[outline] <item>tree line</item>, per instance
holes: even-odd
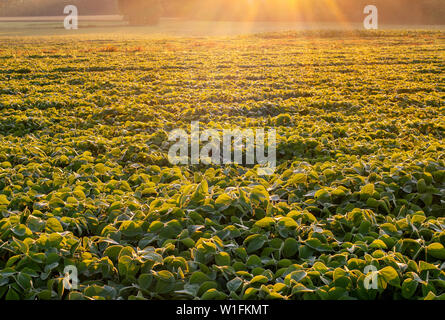
[[[71,4],[78,6],[80,14],[88,15],[111,14],[123,14],[133,23],[156,23],[161,16],[208,20],[244,20],[277,21],[330,22],[341,20],[349,22],[359,22],[364,20],[363,8],[370,4],[376,5],[379,11],[379,19],[381,24],[445,24],[445,0],[334,0],[330,1],[320,0],[183,0],[40,0],[2,0],[3,6],[0,11],[0,16],[45,15],[61,15],[64,5]]]

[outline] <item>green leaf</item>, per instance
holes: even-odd
[[[224,299],[226,295],[225,294],[218,291],[217,289],[213,288],[208,290],[202,295],[201,299],[204,300],[220,300]]]
[[[198,291],[197,296],[201,296],[206,292],[211,289],[216,289],[218,288],[218,284],[214,281],[206,281],[200,286]]]
[[[330,289],[329,289],[328,293],[329,295],[329,299],[332,300],[339,300],[341,297],[346,296],[348,291],[343,287],[334,287]]]
[[[410,299],[414,294],[417,289],[418,285],[418,282],[413,280],[413,279],[408,278],[407,280],[406,278],[402,284],[402,296],[406,299]]]
[[[372,243],[371,243],[369,247],[371,248],[386,249],[387,249],[387,247],[385,243],[381,240],[379,239],[374,240]]]
[[[393,224],[389,223],[385,223],[381,225],[380,226],[380,227],[383,231],[389,235],[397,235],[397,229]]]
[[[261,228],[266,228],[270,227],[275,224],[275,220],[271,217],[266,217],[262,219],[257,221],[254,225]]]
[[[350,286],[351,282],[351,280],[348,275],[346,271],[341,268],[337,268],[334,270],[333,277],[335,286],[344,288],[348,288]]]
[[[282,252],[284,257],[289,258],[294,257],[297,252],[298,252],[299,246],[297,240],[293,238],[287,238],[284,243],[283,245]]]
[[[247,300],[251,299],[256,296],[256,295],[258,291],[258,289],[250,287],[251,288],[246,289],[246,290],[243,296],[243,300]]]
[[[399,276],[397,272],[393,267],[389,266],[388,266],[384,268],[380,270],[379,270],[378,274],[383,277],[384,280],[388,283],[394,286],[398,286],[400,285],[400,281]]]
[[[55,197],[53,197],[49,202],[49,207],[53,209],[59,208],[63,208],[65,206],[65,202],[59,198]]]
[[[42,291],[38,293],[37,297],[42,300],[51,300],[52,296],[52,291],[50,290],[42,290]],[[76,292],[71,292],[69,296],[69,299],[72,300],[70,295],[76,293],[81,295],[80,293]]]
[[[29,275],[22,272],[18,272],[20,273],[17,276],[17,283],[23,288],[21,289],[27,290],[31,288],[32,286],[32,279]]]
[[[305,184],[307,181],[307,175],[303,173],[296,173],[288,180],[288,184]]]
[[[309,246],[311,248],[321,252],[328,251],[332,250],[328,244],[324,244],[317,238],[311,238],[307,240],[306,239],[305,245]]]
[[[13,237],[12,240],[13,240],[12,243],[18,248],[20,252],[24,253],[28,253],[29,249],[29,247],[27,243],[18,239],[17,239]]]
[[[297,283],[292,289],[292,294],[303,293],[310,292],[314,292],[314,290],[312,289],[307,288],[307,287],[300,283]]]
[[[428,263],[424,261],[420,261],[419,264],[419,270],[420,272],[427,271],[431,271],[439,269],[434,265],[429,263]]]
[[[165,294],[170,292],[174,290],[175,286],[175,279],[174,275],[170,272],[166,270],[163,270],[154,275],[157,280],[155,288],[155,292],[159,294]]]
[[[375,193],[374,184],[368,184],[364,186],[363,186],[360,192],[360,196],[361,200],[366,200],[371,197]]]
[[[118,256],[119,258],[119,253],[120,253],[123,247],[122,245],[111,245],[113,246],[109,246],[104,252],[104,256],[106,256],[113,260],[117,260]]]
[[[48,232],[62,232],[64,231],[62,226],[58,219],[54,218],[49,218],[46,223],[45,230]]]
[[[243,280],[241,278],[237,277],[227,282],[227,289],[230,291],[236,292],[242,285],[243,284]]]
[[[323,189],[321,189],[315,192],[314,197],[316,200],[322,201],[326,201],[325,202],[330,200],[330,194],[327,190]]]
[[[440,243],[436,242],[429,245],[428,245],[427,249],[427,253],[433,257],[441,260],[445,260],[445,249],[443,245]]]
[[[261,185],[254,186],[251,192],[251,197],[250,197],[252,201],[258,201],[259,203],[268,202],[269,200],[269,194],[265,188]]]
[[[120,230],[124,236],[130,237],[134,237],[139,235],[143,233],[141,226],[135,222],[133,221],[125,221],[121,224],[120,229]]]
[[[222,266],[230,266],[231,262],[231,258],[229,254],[226,252],[219,252],[215,257],[215,261],[217,265]]]
[[[6,295],[5,299],[8,300],[20,300],[20,296],[19,295],[14,289],[10,287]]]
[[[259,276],[256,276],[250,280],[250,285],[257,285],[266,284],[269,280],[268,278],[262,275],[257,275]]]
[[[278,224],[279,226],[283,226],[288,229],[294,229],[298,227],[298,226],[297,222],[293,219],[289,217],[283,217],[279,219]]]
[[[145,290],[148,290],[153,280],[153,276],[150,274],[141,274],[138,279],[138,283],[141,288]]]
[[[207,275],[200,271],[196,271],[191,275],[190,280],[189,279],[190,284],[201,284],[205,282],[210,280],[210,279]]]
[[[120,256],[118,260],[118,270],[120,275],[124,277],[130,275],[130,274],[132,267],[132,258],[128,256],[124,255],[125,256]]]
[[[107,168],[103,163],[99,163],[94,166],[94,170],[98,173],[102,174],[106,174],[107,172]]]
[[[175,219],[172,220],[165,224],[164,228],[160,231],[160,237],[166,238],[169,239],[173,239],[177,238],[184,228],[183,227],[179,221]]]
[[[32,234],[32,233],[25,225],[21,224],[17,226],[13,228],[12,227],[12,232],[18,237],[24,237],[26,235],[31,236]]]
[[[304,270],[297,270],[292,272],[285,277],[285,279],[288,279],[288,284],[290,279],[296,282],[299,282],[305,278],[306,278],[307,274]]]
[[[256,234],[250,236],[245,239],[244,244],[247,245],[247,253],[252,253],[262,248],[267,239],[264,235]]]
[[[252,268],[259,267],[262,265],[261,259],[256,255],[254,254],[250,256],[249,257],[246,263],[248,267]]]
[[[201,181],[201,182],[197,187],[191,198],[191,201],[194,202],[199,202],[204,199],[205,199],[208,194],[208,184],[206,180],[205,179]]]
[[[420,193],[425,193],[427,190],[427,186],[424,179],[420,179],[419,181],[418,179],[417,186],[417,191]]]
[[[7,198],[6,195],[2,194],[0,194],[0,206],[7,206],[11,203],[10,202]]]
[[[325,264],[319,261],[318,261],[313,265],[313,269],[323,274],[324,273],[328,271],[329,269],[327,268]]]
[[[215,201],[215,207],[219,210],[221,211],[226,209],[231,205],[233,200],[232,199],[229,195],[224,193],[224,194],[219,195],[217,199]]]
[[[188,248],[191,248],[195,246],[195,241],[191,238],[186,238],[181,240],[182,244]]]

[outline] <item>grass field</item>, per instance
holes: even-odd
[[[226,37],[194,38],[147,38],[112,34],[50,37],[3,37],[0,45],[0,297],[8,299],[194,299],[432,299],[445,297],[445,252],[444,51],[445,39],[442,31],[300,31]],[[194,119],[206,128],[277,128],[277,170],[272,176],[258,176],[255,168],[239,166],[172,166],[167,159],[167,133],[176,128],[188,128]],[[80,282],[77,290],[64,290],[62,275],[65,266],[76,265]],[[378,289],[365,289],[366,268],[372,264],[378,272]]]

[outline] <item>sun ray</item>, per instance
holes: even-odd
[[[338,4],[337,0],[323,0],[326,5],[328,11],[329,9],[330,11],[336,19],[335,23],[336,22],[338,23],[343,27],[348,29],[351,25],[350,21],[347,19],[345,15],[340,8]]]

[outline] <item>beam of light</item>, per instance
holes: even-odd
[[[299,24],[299,26],[316,27],[319,22],[332,22],[343,28],[350,29],[351,23],[347,18],[340,5],[338,0],[229,0],[196,0],[183,7],[184,11],[192,14],[191,16],[199,19],[209,21],[208,27],[212,29],[213,32],[217,33],[226,31],[230,32],[242,29],[243,33],[253,31],[260,21],[291,21]],[[210,23],[210,21],[222,21],[226,19],[226,22],[214,23]],[[227,22],[227,20],[234,21],[237,23]]]
[[[337,0],[323,0],[328,10],[332,12],[336,19],[336,22],[347,29],[349,28],[351,24],[341,10],[337,2]]]

